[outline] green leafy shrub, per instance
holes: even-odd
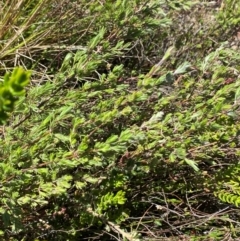
[[[40,35],[32,35],[30,24],[24,34],[29,51],[37,45],[38,51],[34,52],[38,64],[43,57],[40,49],[50,40],[52,48],[45,56],[51,63],[42,81],[33,82],[25,98],[20,98],[16,103],[9,123],[3,126],[0,171],[1,212],[2,216],[0,220],[1,236],[7,240],[65,240],[96,239],[107,240],[111,237],[120,240],[143,240],[147,238],[185,235],[203,238],[212,237],[224,239],[225,234],[239,236],[239,212],[222,202],[239,205],[239,188],[238,184],[239,134],[239,54],[221,42],[220,34],[212,31],[222,23],[217,17],[219,12],[197,2],[177,1],[62,1],[60,6],[42,1],[38,9],[32,2],[24,11],[32,13],[26,16],[26,21],[35,20],[35,28],[43,17],[47,25],[40,25]],[[12,92],[21,91],[29,75],[24,72],[25,80],[10,88],[14,76],[20,75],[18,70],[4,80]],[[62,24],[62,43],[58,43],[57,33],[60,29],[49,23],[59,20],[53,13],[57,9],[61,12]],[[22,56],[21,61],[34,69],[34,77],[38,76],[39,67],[32,63]],[[18,46],[3,55],[9,65],[13,64],[10,57],[17,48],[22,53],[22,48]],[[59,53],[61,65],[53,60]],[[69,4],[64,12],[61,8],[65,3]],[[48,39],[44,38],[53,27]],[[217,42],[211,39],[216,34]],[[201,16],[205,6],[207,11]],[[71,36],[72,24],[75,28]],[[64,49],[56,48],[59,44]]]

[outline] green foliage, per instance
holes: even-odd
[[[121,191],[118,191],[115,196],[113,193],[108,193],[105,195],[101,197],[101,201],[98,206],[98,207],[100,214],[103,210],[104,211],[113,206],[122,205],[126,202],[126,198],[123,196],[125,196],[125,192]]]
[[[234,164],[236,165],[232,165],[224,170],[222,170],[216,175],[215,180],[216,184],[215,188],[215,192],[214,194],[221,200],[228,203],[233,204],[238,207],[240,203],[240,195],[239,176],[240,168],[239,164]]]
[[[19,97],[24,95],[25,93],[24,88],[30,81],[30,72],[26,71],[25,71],[21,68],[15,68],[11,74],[9,73],[5,74],[3,82],[1,82],[0,87],[0,122],[1,124],[5,123],[8,117],[8,113],[12,112],[14,108],[14,106]]]
[[[228,47],[220,34],[227,26],[221,27],[221,12],[226,10],[225,21],[229,20],[229,34],[235,27],[237,16],[231,14],[229,0],[225,9],[214,10],[206,5],[190,1],[109,1],[77,1],[41,2],[36,5],[34,1],[22,1],[23,15],[18,11],[12,23],[21,26],[23,40],[8,30],[1,34],[9,41],[1,46],[6,69],[15,64],[10,55],[21,56],[19,62],[33,69],[33,80],[26,96],[21,98],[31,75],[20,68],[5,76],[2,85],[2,110],[13,112],[10,121],[1,129],[0,197],[0,235],[6,240],[69,240],[96,239],[107,240],[111,237],[120,240],[138,240],[155,237],[184,234],[207,238],[205,234],[220,240],[227,231],[238,237],[239,212],[225,213],[224,202],[239,206],[239,121],[240,57],[238,52]]]
[[[223,2],[221,8],[217,16],[218,20],[221,24],[223,28],[227,30],[238,26],[240,22],[239,14],[240,8],[240,4],[238,1],[232,0],[228,0]]]

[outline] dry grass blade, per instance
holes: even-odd
[[[80,14],[76,4],[71,2],[68,0],[62,0],[61,3],[56,4],[55,0],[44,0],[38,1],[22,0],[20,1],[14,1],[0,2],[1,9],[0,10],[0,58],[2,62],[2,69],[5,71],[12,68],[17,65],[24,65],[22,62],[16,63],[16,58],[25,56],[29,59],[33,59],[32,53],[33,55],[32,49],[38,52],[38,58],[45,49],[45,46],[50,46],[47,53],[51,53],[51,45],[54,46],[53,50],[56,54],[56,50],[62,52],[64,48],[60,47],[56,48],[57,45],[61,46],[63,45],[67,46],[72,45],[77,46],[80,44],[75,41],[79,38],[78,30],[72,28],[78,24],[78,20],[81,22]],[[32,68],[32,66],[27,66],[28,68]],[[62,29],[63,23],[65,27]]]

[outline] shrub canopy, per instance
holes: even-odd
[[[4,124],[1,129],[0,197],[0,235],[7,240],[110,240],[165,240],[169,237],[182,237],[188,240],[205,240],[210,237],[216,240],[232,237],[239,237],[239,211],[236,207],[240,204],[239,167],[239,107],[240,91],[239,20],[240,4],[233,0],[227,0],[222,4],[210,2],[137,0],[131,1],[79,1],[61,0],[58,4],[54,1],[23,1],[17,5],[2,3],[0,32],[2,39],[0,46],[1,72],[14,71],[5,75],[1,88],[0,117]],[[20,68],[14,69],[18,65],[31,69],[31,73]]]

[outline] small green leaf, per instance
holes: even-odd
[[[111,136],[107,139],[105,143],[111,144],[112,143],[116,142],[118,140],[118,136],[117,135],[113,135]]]
[[[197,162],[195,162],[192,160],[185,158],[185,162],[190,166],[197,172],[199,171],[199,169],[196,163]]]
[[[67,136],[65,136],[61,134],[58,133],[53,135],[58,139],[63,142],[69,142],[69,137]]]
[[[98,182],[98,178],[91,177],[91,176],[87,174],[86,173],[83,177],[84,180],[90,183],[94,184]]]
[[[169,155],[169,159],[171,162],[175,162],[176,161],[176,157],[174,153],[172,153]]]
[[[87,183],[86,182],[82,182],[76,181],[75,184],[76,188],[81,190],[82,189],[85,187],[86,187]]]
[[[155,123],[161,121],[164,115],[164,112],[160,111],[161,112],[158,112],[152,116],[148,122],[149,123]]]
[[[178,74],[182,74],[186,72],[187,70],[191,65],[189,62],[185,62],[177,68],[174,72],[174,75]]]
[[[239,99],[240,101],[240,87],[238,87],[235,93],[235,101],[236,103]]]
[[[21,205],[26,204],[30,202],[31,200],[32,199],[28,196],[25,196],[20,198],[16,201]]]
[[[133,139],[133,135],[132,130],[128,129],[126,129],[126,130],[121,132],[119,139],[122,141],[127,141],[131,139],[132,137]]]

